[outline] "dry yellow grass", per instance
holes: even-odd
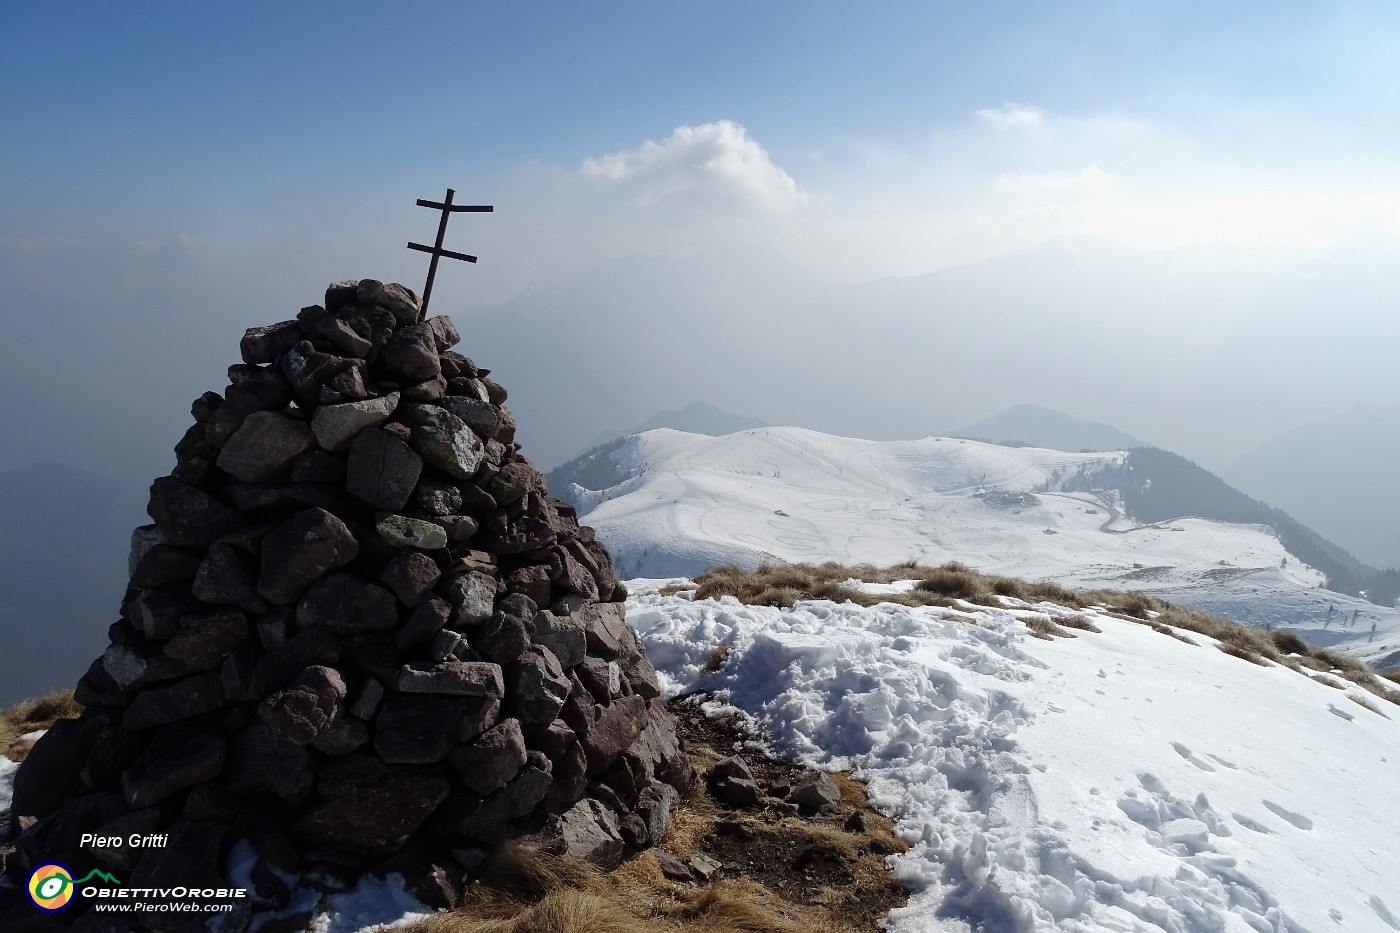
[[[58,718],[78,718],[83,708],[75,701],[73,690],[60,690],[35,698],[28,699],[0,711],[0,752],[15,761],[22,761],[31,746],[29,742],[17,742],[20,736],[50,727]]]
[[[810,926],[800,912],[757,885],[722,881],[701,890],[666,881],[654,859],[647,854],[607,874],[578,861],[530,853],[507,847],[494,857],[484,877],[468,889],[464,904],[454,911],[439,913],[402,929],[409,933],[799,933]]]
[[[696,600],[730,595],[747,604],[789,607],[801,599],[829,599],[869,606],[886,601],[906,605],[951,606],[957,601],[1000,607],[1005,596],[1033,605],[1046,601],[1072,609],[1092,608],[1121,619],[1147,625],[1188,644],[1198,644],[1181,632],[1192,632],[1215,639],[1223,652],[1261,666],[1277,662],[1298,670],[1299,665],[1322,671],[1339,670],[1351,681],[1384,700],[1400,705],[1400,693],[1385,681],[1400,683],[1400,672],[1386,672],[1384,681],[1357,658],[1311,645],[1292,631],[1269,632],[1204,612],[1178,606],[1141,592],[1108,590],[1074,591],[1050,582],[1034,582],[982,573],[955,561],[932,567],[908,561],[885,568],[829,562],[817,565],[799,563],[764,565],[751,572],[733,566],[717,568],[696,578]],[[1024,620],[1031,634],[1041,638],[1074,636],[1066,628],[1096,631],[1067,619],[1028,616]],[[841,584],[850,579],[884,583],[911,579],[919,581],[909,592],[896,594],[867,594]]]

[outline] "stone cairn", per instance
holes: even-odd
[[[541,473],[519,451],[505,390],[454,347],[460,336],[447,316],[421,320],[419,301],[405,287],[366,280],[331,285],[322,306],[303,308],[296,319],[247,331],[223,396],[209,391],[192,404],[195,422],[176,447],[177,466],[151,486],[148,524],[133,533],[129,586],[107,650],[77,685],[82,717],[60,721],[38,742],[16,776],[10,831],[17,849],[8,869],[21,886],[32,866],[49,860],[119,872],[128,886],[226,886],[231,854],[254,853],[252,910],[284,908],[293,876],[332,891],[367,873],[400,872],[427,903],[448,907],[494,847],[510,837],[542,851],[579,856],[606,868],[660,839],[692,770],[659,695],[656,675],[626,620],[609,553],[569,505],[548,496]],[[165,848],[79,846],[83,832],[108,837],[165,835]]]

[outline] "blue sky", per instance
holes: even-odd
[[[0,292],[10,297],[0,315],[27,352],[11,355],[0,381],[47,382],[46,399],[71,411],[10,428],[0,467],[62,448],[70,434],[56,428],[100,403],[94,451],[133,448],[115,410],[167,412],[148,433],[163,438],[189,397],[208,387],[244,327],[284,317],[337,278],[371,276],[420,286],[424,262],[402,244],[431,237],[435,218],[412,203],[454,186],[461,201],[494,203],[497,212],[454,219],[447,245],[482,257],[476,268],[444,267],[433,303],[470,311],[598,269],[597,293],[643,317],[666,314],[669,279],[616,271],[611,264],[639,256],[678,260],[702,256],[734,274],[713,301],[791,295],[799,278],[826,286],[937,272],[1064,238],[1106,240],[1132,249],[1322,249],[1357,237],[1400,236],[1400,5],[1377,2],[635,3],[141,2],[0,4]],[[165,342],[158,375],[135,363],[150,333]],[[1254,260],[1236,251],[1219,262],[1232,268]]]
[[[860,192],[862,164],[851,154],[867,147],[917,153],[941,132],[966,126],[975,112],[1013,102],[1072,117],[1116,116],[1151,122],[1188,139],[1211,159],[1268,171],[1374,171],[1400,140],[1395,90],[1400,89],[1400,16],[1393,5],[1332,3],[682,3],[111,3],[7,4],[0,17],[5,234],[16,236],[93,232],[153,236],[263,230],[301,211],[335,215],[345,198],[394,199],[453,184],[467,190],[525,164],[573,168],[586,158],[665,138],[677,127],[729,120],[740,125],[801,184]],[[1114,152],[1098,158],[1112,172]]]

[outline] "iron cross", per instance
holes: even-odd
[[[436,209],[442,212],[434,246],[430,247],[411,242],[407,244],[408,248],[429,253],[431,257],[430,265],[421,300],[421,313],[425,319],[439,258],[445,257],[476,263],[478,257],[444,249],[443,243],[450,214],[454,212],[493,212],[493,206],[470,205],[453,205],[454,190],[449,188],[443,202],[432,202],[421,198],[416,201],[416,205]]]

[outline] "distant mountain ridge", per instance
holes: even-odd
[[[1400,569],[1400,483],[1396,479],[1396,464],[1400,462],[1400,405],[1359,405],[1329,418],[1313,421],[1279,434],[1233,461],[1221,472],[1231,483],[1284,508],[1328,537],[1342,542],[1366,562]]]
[[[951,432],[952,436],[1003,444],[1014,443],[1065,451],[1093,450],[1098,451],[1124,450],[1143,446],[1141,441],[1113,426],[1083,419],[1030,403],[1022,403],[983,420]]]

